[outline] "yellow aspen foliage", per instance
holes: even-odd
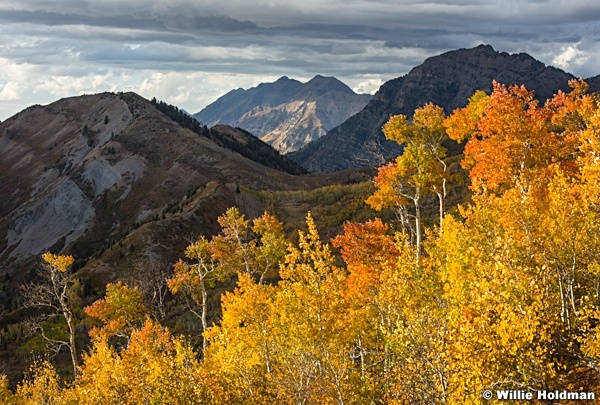
[[[8,379],[5,375],[0,375],[0,403],[8,405],[17,405],[16,399],[14,395],[9,388],[9,384]]]
[[[597,266],[599,255],[597,192],[588,184],[597,181],[585,171],[593,164],[593,148],[587,149],[598,132],[589,123],[594,104],[584,91],[585,86],[574,83],[575,90],[569,95],[560,93],[540,108],[524,88],[496,86],[490,100],[481,111],[474,138],[470,139],[465,150],[467,164],[471,167],[471,178],[477,194],[469,208],[463,210],[464,224],[448,218],[442,234],[429,245],[428,254],[443,282],[451,344],[447,348],[451,359],[458,359],[450,363],[450,402],[485,403],[480,394],[483,389],[513,389],[517,387],[528,390],[570,386],[571,371],[594,363],[596,340],[593,320],[597,311]],[[459,116],[469,111],[459,110]]]
[[[242,272],[252,273],[251,259],[249,242],[250,240],[250,221],[246,220],[243,214],[241,215],[238,208],[232,207],[227,210],[225,214],[219,217],[218,221],[222,228],[222,232],[211,240],[210,250],[213,257],[219,264],[222,268],[226,268],[231,274]]]
[[[346,315],[348,328],[352,333],[354,341],[352,350],[353,366],[356,370],[356,384],[363,388],[360,397],[364,400],[382,397],[385,392],[389,391],[391,382],[396,377],[390,378],[393,367],[393,359],[397,353],[391,346],[391,333],[395,329],[396,309],[402,308],[403,302],[394,287],[395,283],[405,286],[408,279],[396,272],[397,263],[414,256],[414,252],[408,251],[403,241],[398,245],[398,241],[391,232],[389,226],[378,219],[364,223],[344,223],[344,233],[332,239],[333,246],[339,248],[348,272],[342,292],[347,306]]]
[[[275,286],[257,284],[246,272],[239,275],[236,291],[225,294],[222,298],[223,317],[220,325],[209,328],[206,335],[210,343],[205,353],[203,368],[212,371],[220,381],[227,381],[228,396],[219,395],[215,398],[218,404],[251,402],[257,404],[268,404],[276,401],[270,385],[276,355],[273,351],[273,330],[272,315]]]
[[[208,305],[208,289],[214,287],[217,281],[223,281],[231,277],[233,273],[217,265],[213,260],[209,241],[203,236],[187,247],[185,253],[186,257],[193,262],[189,263],[179,260],[174,266],[174,273],[173,277],[167,280],[167,284],[172,293],[176,294],[181,291],[190,296],[200,308],[200,313],[194,312],[200,319],[202,327],[202,333],[206,332],[208,325],[207,321]],[[203,349],[206,349],[206,337],[203,336]]]
[[[267,277],[273,278],[274,276],[278,276],[280,266],[284,261],[288,244],[283,229],[283,224],[277,220],[275,216],[266,212],[260,217],[253,220],[252,230],[256,236],[256,241],[252,246],[251,254],[254,260],[255,270],[252,275],[258,276],[258,282],[263,283]]]
[[[452,218],[448,218],[442,235],[430,252],[435,261],[433,265],[444,284],[443,298],[445,302],[448,336],[445,349],[448,361],[448,400],[452,403],[463,401],[474,403],[484,402],[480,395],[484,388],[501,387],[504,380],[531,389],[553,382],[554,372],[548,344],[550,332],[555,325],[552,314],[547,312],[547,296],[545,286],[536,269],[520,262],[515,241],[507,238],[494,220],[493,210],[481,212],[479,208],[474,208],[469,214],[473,221],[462,225]]]
[[[87,315],[100,320],[103,324],[101,328],[95,327],[90,330],[90,336],[95,339],[106,339],[112,336],[117,336],[128,338],[131,332],[142,325],[148,312],[142,302],[142,295],[137,287],[129,287],[121,282],[115,284],[109,283],[106,287],[106,293],[104,298],[96,301],[91,305],[83,309]]]
[[[224,271],[234,274],[244,272],[257,279],[262,284],[267,276],[271,278],[277,274],[279,263],[283,261],[287,244],[283,231],[283,226],[274,216],[266,212],[262,216],[251,221],[245,219],[235,206],[227,210],[225,214],[217,218],[222,228],[222,232],[211,239],[210,250],[213,258]]]
[[[132,334],[130,343],[126,351],[122,353],[121,360],[124,373],[128,377],[126,386],[128,390],[126,403],[134,404],[145,403],[161,403],[178,404],[201,403],[203,399],[203,393],[202,386],[196,378],[196,371],[198,367],[197,356],[183,340],[172,336],[168,330],[147,319],[143,328]]]
[[[206,319],[208,311],[208,289],[215,287],[217,283],[227,281],[236,274],[245,273],[256,279],[261,284],[268,278],[274,277],[285,257],[287,242],[284,235],[282,224],[272,215],[266,212],[260,217],[255,219],[252,224],[242,216],[236,207],[227,210],[218,220],[222,228],[222,232],[209,240],[203,236],[189,246],[185,252],[188,262],[181,260],[174,265],[174,276],[166,281],[172,293],[176,294],[180,291],[190,296],[200,308],[200,312],[193,311],[201,320],[203,332],[206,332],[209,326]],[[206,338],[203,338],[203,349],[206,349]]]
[[[303,401],[318,403],[336,403],[347,402],[352,394],[354,373],[351,368],[352,360],[348,353],[352,350],[353,335],[343,315],[347,308],[342,295],[345,278],[345,272],[333,266],[333,258],[329,245],[321,242],[312,216],[307,214],[307,232],[299,231],[299,247],[289,246],[286,263],[281,272],[282,279],[274,302],[275,306],[274,320],[277,330],[274,341],[274,351],[278,354],[279,360],[272,380],[278,391],[278,397],[292,403]]]
[[[390,403],[398,404],[407,403],[443,403],[448,396],[447,341],[448,328],[445,313],[445,302],[442,298],[442,287],[435,269],[427,264],[429,259],[425,257],[419,262],[413,261],[414,253],[397,234],[396,247],[398,258],[393,266],[385,266],[381,275],[376,298],[379,313],[377,329],[381,331],[382,339],[378,346],[384,365],[378,372],[378,376],[383,382],[383,397]]]
[[[79,370],[79,377],[75,386],[70,390],[64,392],[64,397],[70,399],[75,403],[80,403],[110,405],[116,405],[124,403],[128,395],[129,389],[127,386],[127,379],[137,377],[134,375],[127,376],[123,367],[121,358],[105,339],[96,339],[93,344],[92,348],[83,356],[82,363]]]
[[[477,131],[480,118],[483,115],[486,108],[490,103],[491,99],[485,92],[478,90],[469,98],[469,102],[465,108],[455,110],[444,122],[448,136],[452,139],[458,142],[463,142],[464,140],[469,138]]]
[[[343,295],[345,272],[333,266],[333,258],[329,246],[320,240],[314,221],[309,213],[307,220],[308,231],[299,233],[298,247],[290,244],[281,273],[282,279],[277,285],[269,286],[257,284],[248,276],[240,275],[236,291],[223,297],[223,323],[211,329],[207,335],[210,341],[206,354],[206,363],[220,368],[223,377],[231,380],[239,402],[295,404],[300,403],[331,404],[348,402],[361,387],[356,379],[351,356],[353,338],[352,329],[348,327],[348,318],[343,315],[347,309]]]
[[[421,251],[422,230],[421,217],[422,199],[428,194],[437,194],[439,201],[439,211],[440,227],[445,211],[445,200],[447,193],[446,185],[448,174],[448,167],[444,160],[447,151],[441,143],[447,138],[446,130],[443,125],[445,116],[442,108],[429,103],[415,111],[411,123],[405,115],[392,116],[382,129],[387,139],[404,145],[403,154],[397,157],[396,161],[380,168],[375,181],[376,192],[366,202],[374,208],[380,210],[385,207],[395,207],[400,220],[403,231],[411,236],[410,240],[416,247],[417,259]],[[409,214],[407,205],[410,201],[415,214]]]
[[[103,339],[95,340],[92,348],[83,358],[78,380],[70,387],[63,389],[61,394],[65,403],[98,405],[137,404],[174,404],[207,403],[206,388],[201,377],[197,355],[181,338],[172,336],[169,331],[148,319],[142,328],[131,333],[129,344],[119,354]]]
[[[38,405],[42,404],[49,405],[57,405],[62,404],[62,395],[60,386],[61,384],[60,379],[53,366],[47,361],[33,363],[27,375],[17,388],[15,395],[16,403],[20,405]]]
[[[47,252],[42,255],[42,259],[55,270],[60,272],[64,272],[73,264],[74,260],[73,256],[57,255],[53,254],[49,252]]]

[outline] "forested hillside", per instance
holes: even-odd
[[[467,105],[446,116],[444,110],[429,103],[415,111],[412,121],[402,115],[392,117],[382,129],[388,140],[404,144],[404,154],[379,169],[368,204],[377,210],[392,210],[397,220],[346,223],[343,232],[326,243],[319,235],[319,225],[309,213],[296,241],[287,238],[281,222],[269,213],[249,221],[234,207],[219,218],[220,234],[191,241],[165,282],[169,291],[187,302],[186,309],[201,329],[196,335],[176,334],[161,324],[160,303],[144,301],[140,288],[124,283],[108,284],[104,297],[88,306],[79,305],[77,278],[69,270],[74,260],[67,256],[43,255],[45,283],[24,288],[24,302],[48,315],[34,324],[40,339],[71,359],[68,368],[56,369],[51,358],[39,360],[13,391],[6,378],[0,382],[0,401],[9,404],[139,404],[464,404],[495,403],[497,390],[600,393],[600,293],[597,286],[600,274],[600,103],[583,81],[571,81],[572,91],[555,95],[543,105],[524,87],[494,84],[491,95],[476,91]],[[447,139],[466,143],[461,165],[469,174],[471,199],[457,208],[448,203],[448,194],[460,177],[442,147]],[[226,282],[236,282],[236,289],[221,296],[221,319],[211,323],[206,316],[213,308],[206,292]],[[424,203],[435,201],[436,221],[427,227],[423,218]],[[76,340],[76,325],[87,325],[91,344],[82,347]],[[490,389],[492,402],[483,398]]]

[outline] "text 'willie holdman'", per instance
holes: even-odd
[[[585,401],[590,400],[595,400],[595,392],[589,392],[553,391],[539,390],[541,391],[509,390],[495,390],[497,400],[579,400]],[[490,390],[485,390],[483,393],[483,399],[493,399],[493,392]]]

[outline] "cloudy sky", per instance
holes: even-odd
[[[195,113],[228,91],[240,87],[247,88],[285,76],[305,81],[317,74],[338,77],[359,93],[372,93],[385,81],[405,74],[428,57],[459,48],[470,48],[483,43],[508,53],[526,52],[545,63],[556,66],[584,78],[600,74],[600,3],[596,0],[124,0],[0,0],[0,121],[33,104],[46,104],[63,97],[107,91],[134,91],[148,98],[155,97]]]

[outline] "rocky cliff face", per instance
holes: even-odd
[[[132,113],[124,101],[104,96],[92,97],[81,97],[75,106],[74,100],[66,100],[46,107],[34,106],[18,114],[0,125],[1,193],[9,197],[2,200],[0,211],[3,220],[0,227],[7,237],[0,251],[0,257],[5,258],[17,257],[46,250],[58,244],[69,244],[90,229],[95,218],[93,199],[111,187],[125,186],[125,177],[133,179],[139,177],[143,163],[140,157],[126,156],[117,164],[111,166],[103,152],[108,145],[112,145],[113,135],[122,131],[133,121]]]
[[[454,109],[465,106],[470,96],[477,90],[491,91],[493,80],[506,84],[524,84],[528,89],[535,90],[537,97],[542,100],[549,98],[558,90],[569,90],[568,82],[573,76],[561,70],[545,65],[526,54],[509,54],[502,52],[497,52],[490,46],[481,45],[475,48],[452,51],[426,60],[423,64],[411,70],[407,75],[390,81],[384,84],[365,108],[342,124],[328,132],[325,136],[297,152],[288,156],[310,171],[332,171],[359,167],[371,164],[379,164],[401,152],[401,147],[385,140],[381,130],[382,125],[393,115],[400,114],[411,115],[415,109],[429,102],[443,107],[447,113],[451,113]]]
[[[295,80],[283,77],[273,83],[265,83],[249,90],[237,89],[225,95],[193,116],[209,126],[220,124],[227,124],[242,128],[254,134],[283,153],[289,153],[322,136],[329,130],[340,124],[348,118],[362,109],[371,99],[371,95],[358,95],[336,78],[317,76],[305,84]]]

